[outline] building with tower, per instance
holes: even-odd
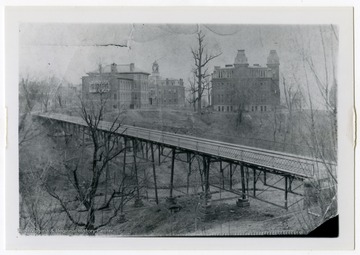
[[[158,106],[168,106],[181,107],[185,105],[185,90],[184,86],[183,79],[174,79],[164,78],[160,77],[159,66],[156,60],[152,66],[152,73],[149,77],[149,105],[157,107]]]
[[[266,68],[257,64],[250,66],[244,50],[238,50],[238,51],[233,64],[225,65],[225,67],[215,66],[212,75],[212,106],[215,111],[226,112],[231,112],[240,110],[249,111],[270,111],[280,104],[279,71],[280,62],[276,50],[271,50],[267,58]]]
[[[150,74],[135,67],[134,63],[123,65],[118,65],[114,63],[107,66],[98,65],[100,66],[97,70],[87,73],[87,76],[82,77],[82,96],[83,100],[99,100],[99,94],[103,94],[107,99],[113,109],[134,109],[148,107],[149,105],[149,89],[148,78]]]

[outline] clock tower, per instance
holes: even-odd
[[[155,61],[152,66],[152,75],[155,76],[159,76],[159,66],[157,62],[158,61]]]

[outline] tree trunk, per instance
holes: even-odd
[[[198,78],[198,110],[197,108],[198,113],[201,113],[201,99],[202,95],[201,90],[202,90],[201,77],[201,67],[198,68],[198,73],[200,74]],[[201,57],[200,59],[200,64],[201,62]]]

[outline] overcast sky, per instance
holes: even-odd
[[[238,49],[244,49],[250,64],[266,65],[266,59],[271,49],[277,50],[280,60],[280,72],[290,81],[296,79],[303,81],[304,74],[302,70],[303,63],[302,52],[313,60],[320,77],[325,78],[324,66],[326,58],[328,70],[333,70],[332,65],[336,59],[337,49],[337,34],[336,27],[329,26],[259,25],[217,25],[133,24],[21,24],[20,29],[20,76],[27,76],[37,78],[44,78],[52,76],[77,84],[81,84],[81,77],[90,71],[96,69],[99,63],[105,65],[113,63],[122,64],[134,63],[138,68],[151,73],[152,62],[158,60],[161,76],[171,78],[182,78],[186,81],[190,76],[190,72],[194,65],[190,47],[196,47],[196,30],[201,29],[206,35],[205,40],[209,53],[217,54],[221,51],[222,55],[212,61],[209,66],[209,70],[213,70],[213,66],[218,65],[222,66],[233,63]],[[106,44],[117,44],[125,47],[107,46],[97,46]]]

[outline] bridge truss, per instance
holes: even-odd
[[[161,165],[164,160],[171,160],[169,186],[169,195],[166,200],[172,204],[176,204],[174,189],[175,161],[180,161],[187,164],[190,174],[194,163],[194,158],[201,159],[204,189],[203,196],[203,208],[207,208],[211,202],[211,189],[235,194],[238,198],[237,206],[249,206],[248,197],[255,199],[287,210],[304,199],[304,180],[324,176],[327,164],[336,165],[332,162],[324,162],[316,159],[233,144],[155,130],[123,125],[115,132],[121,137],[119,146],[130,147],[136,169],[138,157],[152,164],[155,192],[155,201],[159,204],[159,198],[156,180],[157,165]],[[69,133],[84,132],[88,128],[86,124],[81,118],[57,114],[39,114],[35,117],[56,123]],[[283,192],[283,203],[272,202],[269,196],[262,197],[267,191],[276,189]],[[111,131],[111,123],[102,121],[99,126],[99,132],[105,134]],[[297,196],[296,200],[289,204],[289,196]],[[127,155],[125,149],[123,161],[125,166]],[[187,179],[187,194],[189,191],[189,173]]]

